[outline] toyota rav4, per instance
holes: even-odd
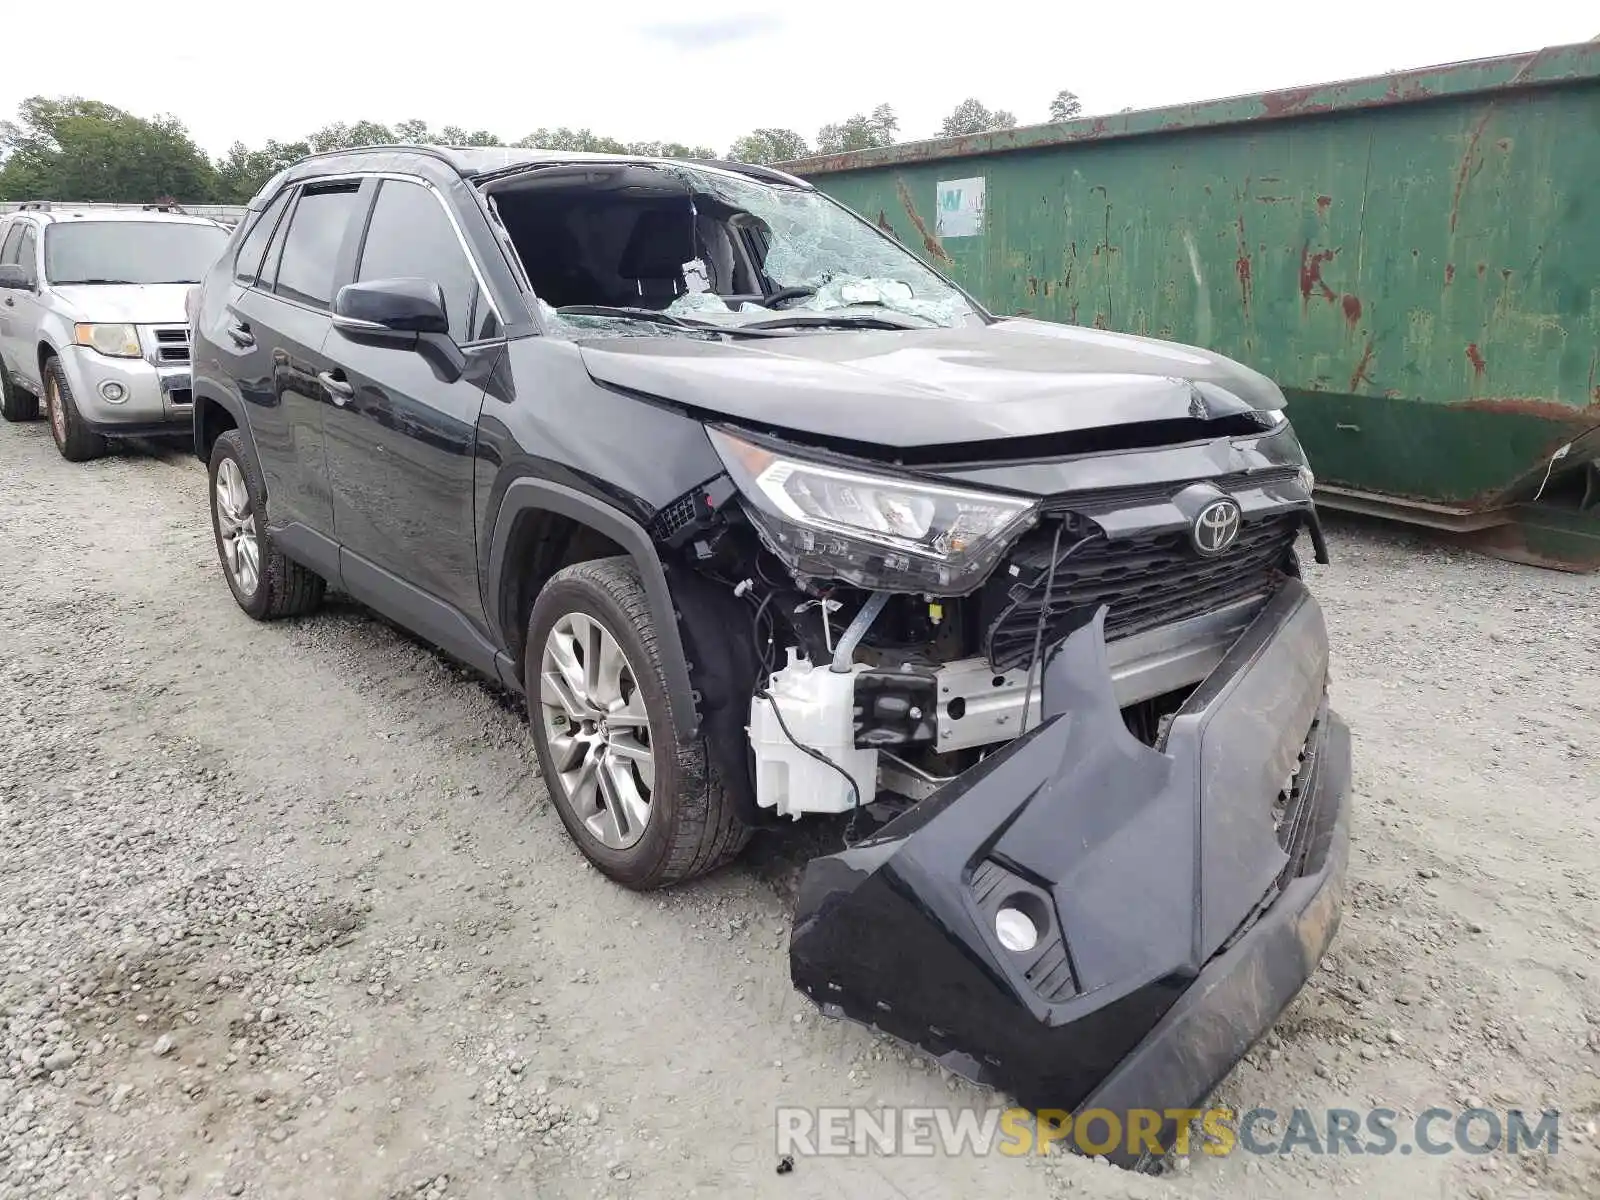
[[[1195,347],[992,314],[885,234],[796,178],[757,166],[511,150],[408,147],[315,155],[274,178],[255,199],[219,263],[193,296],[195,452],[209,465],[211,514],[226,586],[253,618],[309,613],[331,583],[525,697],[536,753],[555,808],[582,854],[622,885],[654,889],[728,862],[755,828],[834,813],[847,845],[806,867],[790,947],[793,981],[826,1012],[870,1023],[1035,1106],[1171,1109],[1204,1096],[1300,988],[1335,932],[1342,890],[1349,763],[1347,732],[1328,707],[1324,618],[1299,576],[1298,544],[1325,560],[1308,467],[1274,383],[1246,367]]]

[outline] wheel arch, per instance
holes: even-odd
[[[259,461],[249,424],[238,401],[234,398],[219,395],[209,388],[195,386],[192,415],[193,448],[197,458],[203,463],[208,463],[217,438],[229,429],[238,429],[250,453]]]
[[[668,701],[679,736],[689,739],[699,734],[698,698],[692,684],[675,605],[662,561],[645,528],[626,514],[588,493],[548,480],[526,477],[508,483],[493,525],[484,598],[491,627],[502,637],[520,680],[523,674],[527,611],[547,577],[572,562],[619,553],[629,556],[638,570],[651,610],[667,680]],[[538,549],[553,544],[552,533],[559,537],[561,549],[555,553]],[[574,534],[581,540],[577,553],[572,552]]]

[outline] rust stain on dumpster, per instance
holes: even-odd
[[[1581,408],[1534,397],[1482,397],[1460,402],[1456,407],[1471,411],[1534,417],[1579,430],[1585,430],[1600,426],[1600,400]]]
[[[1248,319],[1250,311],[1252,280],[1252,269],[1248,246],[1244,216],[1240,214],[1237,221],[1239,253],[1235,263],[1240,286],[1243,315]]]
[[[1351,377],[1349,388],[1350,392],[1355,392],[1364,383],[1371,384],[1369,370],[1375,349],[1373,340],[1369,339],[1366,344],[1364,351]]]
[[[896,186],[899,197],[908,217],[923,240],[924,250],[947,265],[955,265],[937,238],[929,229],[917,211],[912,197],[903,179],[896,178]]]
[[[1492,101],[1484,110],[1470,133],[1467,145],[1458,167],[1449,216],[1449,229],[1453,234],[1457,227],[1460,203],[1464,189],[1470,177],[1477,154],[1477,147],[1487,124],[1493,114],[1494,107]]]
[[[1308,241],[1303,245],[1299,277],[1304,309],[1308,306],[1313,290],[1320,289],[1324,299],[1332,303],[1337,297],[1337,293],[1323,281],[1321,275],[1322,265],[1335,257],[1337,251],[1333,249],[1323,250],[1312,253]]]
[[[1466,355],[1473,368],[1475,376],[1482,377],[1486,371],[1486,361],[1480,351],[1476,342],[1467,344]]]
[[[1362,315],[1362,304],[1358,297],[1351,294],[1345,294],[1342,299],[1342,308],[1345,320],[1353,331],[1356,327]]]

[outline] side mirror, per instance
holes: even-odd
[[[29,278],[25,267],[20,264],[0,264],[0,289],[13,290],[32,290],[34,286],[33,281]]]
[[[419,277],[358,282],[340,288],[334,303],[333,326],[345,335],[357,339],[364,337],[382,340],[414,341],[419,334],[449,334],[449,324],[442,290],[437,283]]]

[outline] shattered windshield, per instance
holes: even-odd
[[[547,329],[560,336],[775,336],[857,329],[910,329],[958,326],[980,317],[963,295],[904,249],[817,191],[767,184],[718,170],[679,164],[628,164],[615,168],[616,178],[564,186],[554,177],[542,189],[496,197],[498,208],[524,261]]]

